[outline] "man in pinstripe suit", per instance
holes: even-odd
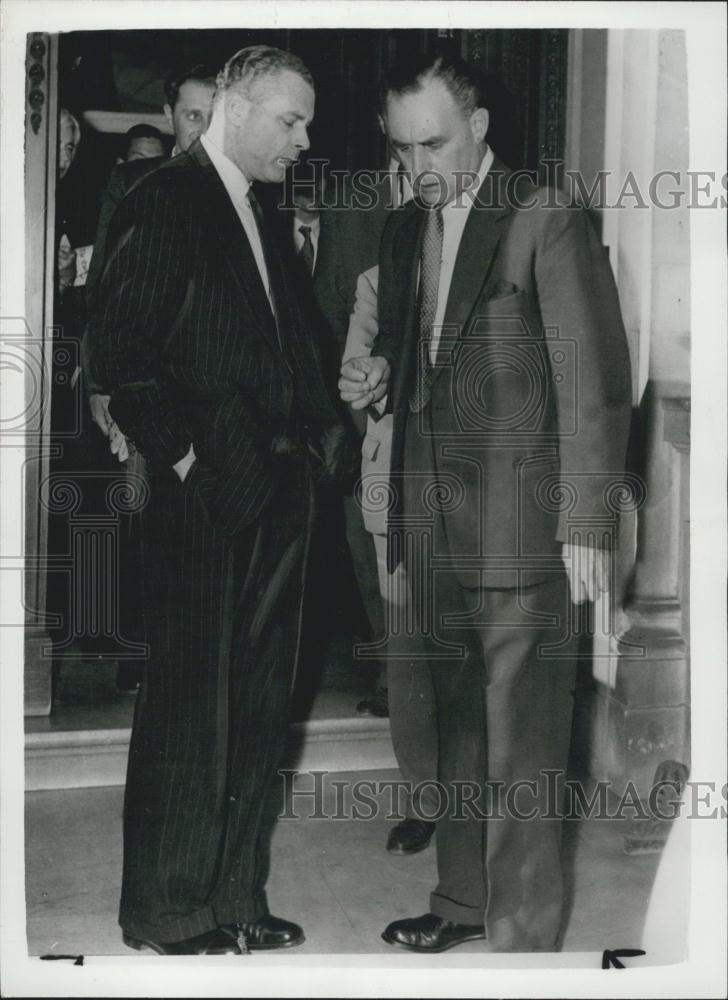
[[[266,796],[282,751],[297,649],[303,573],[311,515],[312,478],[331,473],[340,428],[322,380],[319,361],[269,224],[250,184],[278,182],[308,144],[307,128],[314,114],[314,92],[309,72],[296,56],[259,45],[233,55],[220,74],[209,132],[138,185],[122,202],[114,218],[94,321],[94,366],[111,391],[110,413],[149,463],[147,602],[152,662],[138,700],[129,758],[124,825],[124,866],[120,918],[126,944],[164,954],[204,954],[291,946],[304,940],[300,926],[271,916],[266,904],[262,819]]]

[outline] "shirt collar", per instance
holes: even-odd
[[[487,147],[478,169],[476,183],[465,191],[463,195],[457,196],[449,202],[443,207],[443,211],[466,208],[464,209],[469,209],[474,201],[480,187],[494,161],[494,153],[491,147]]]
[[[318,217],[311,222],[303,222],[294,216],[294,223],[296,232],[303,236],[300,232],[300,228],[303,226],[310,228],[312,237],[318,237],[320,230],[320,217]]]
[[[200,142],[207,153],[225,186],[229,191],[233,191],[243,197],[247,197],[250,187],[249,181],[233,161],[214,143],[210,140],[206,133],[200,136]]]

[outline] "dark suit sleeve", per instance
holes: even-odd
[[[328,326],[328,330],[335,340],[337,354],[340,356],[345,340],[349,312],[346,295],[347,278],[351,280],[347,267],[345,232],[342,226],[343,220],[335,210],[322,211],[322,223],[319,240],[319,253],[314,274],[314,293],[322,314]]]
[[[160,374],[160,362],[166,338],[170,336],[185,294],[189,256],[189,227],[184,201],[178,194],[175,198],[158,183],[144,183],[120,203],[110,226],[107,260],[94,301],[89,333],[89,358],[94,375],[111,393],[110,411],[120,428],[148,460],[173,465],[189,451],[191,436],[182,414]]]
[[[631,412],[631,386],[629,353],[617,294],[607,255],[583,210],[562,208],[547,210],[548,219],[535,258],[535,272],[543,327],[555,329],[568,354],[573,354],[570,377],[554,381],[558,413],[562,483],[577,503],[575,512],[585,528],[596,531],[615,516],[609,508],[609,486],[620,478],[624,467]],[[560,517],[556,539],[568,542],[566,511]]]
[[[108,232],[114,214],[126,191],[126,185],[118,165],[112,172],[102,194],[95,238],[85,288],[89,312],[93,309],[94,299],[103,269],[105,257]],[[104,391],[93,371],[91,359],[91,349],[89,341],[89,327],[86,326],[81,345],[81,361],[84,377],[84,386],[88,395]]]
[[[381,412],[373,406],[367,407],[367,411],[376,422],[386,413],[392,413],[396,382],[406,377],[406,365],[402,363],[403,339],[403,331],[400,326],[391,323],[391,317],[397,314],[393,297],[395,293],[392,278],[394,268],[393,251],[394,235],[401,220],[399,216],[392,212],[385,226],[381,240],[379,254],[378,297],[378,316],[379,328],[371,350],[371,356],[384,358],[389,363],[391,371],[385,409]]]
[[[87,296],[91,295],[97,286],[101,276],[105,259],[107,239],[112,218],[118,206],[125,195],[127,187],[121,171],[117,165],[112,172],[101,197],[99,214],[93,250],[86,283]]]

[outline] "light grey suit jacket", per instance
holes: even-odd
[[[361,487],[357,494],[360,498],[365,528],[369,533],[385,535],[387,530],[388,487],[392,440],[393,418],[392,413],[386,413],[378,421],[367,415],[366,433],[362,443]],[[352,358],[371,355],[378,330],[377,295],[379,269],[378,264],[363,273],[357,279],[355,304],[350,319],[342,363]]]

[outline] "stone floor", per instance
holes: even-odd
[[[304,818],[279,820],[272,837],[269,900],[273,913],[302,922],[308,940],[295,954],[392,953],[379,935],[389,920],[424,913],[428,908],[428,894],[435,881],[435,854],[433,846],[420,855],[404,858],[388,855],[383,847],[390,823],[384,815],[368,821]],[[26,793],[27,883],[27,927],[29,954],[137,955],[122,944],[116,917],[121,861],[122,787]],[[642,926],[659,855],[627,855],[623,851],[624,822],[591,820],[566,823],[565,842],[567,913],[562,949],[567,952],[595,952],[608,948],[639,947]],[[330,775],[341,781],[396,777],[396,771]],[[483,946],[476,941],[458,948],[458,953],[476,954]],[[326,812],[334,812],[330,787],[327,783]],[[311,809],[307,799],[300,799],[302,816],[308,817]],[[311,775],[302,775],[299,788],[310,787]]]
[[[402,858],[389,855],[383,848],[391,824],[384,809],[372,820],[310,818],[310,800],[301,799],[302,819],[281,819],[275,827],[271,845],[271,874],[267,885],[272,912],[303,923],[307,942],[289,955],[345,954],[382,955],[394,952],[379,937],[385,925],[393,919],[425,913],[436,879],[434,846],[418,856]],[[123,946],[117,920],[121,859],[122,786],[26,792],[26,870],[28,947],[31,955],[75,954],[135,957],[139,954]],[[600,952],[607,948],[638,947],[658,859],[657,854],[627,855],[622,848],[626,822],[593,820],[565,823],[564,856],[567,894],[562,948],[578,964],[577,952]],[[116,692],[114,664],[72,656],[59,671],[53,715],[48,718],[27,721],[29,732],[129,726],[134,699]],[[351,642],[336,636],[326,655],[322,677],[302,691],[294,707],[294,718],[336,718],[344,711],[352,714],[357,699],[370,690],[376,675],[368,668],[353,668],[350,656]],[[362,772],[331,774],[326,783],[327,812],[334,813],[331,780],[349,781],[398,777],[397,772]],[[482,943],[473,942],[456,949],[458,954],[474,956],[483,951]],[[310,788],[311,775],[301,775],[299,788]]]

